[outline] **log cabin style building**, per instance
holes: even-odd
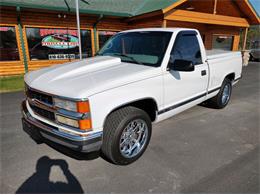
[[[218,49],[231,50],[235,51],[239,49],[240,34],[243,32],[243,49],[245,49],[245,42],[248,29],[250,25],[260,25],[259,17],[248,0],[141,0],[79,0],[80,4],[81,45],[82,47],[83,58],[93,56],[106,41],[117,32],[129,29],[153,27],[180,27],[195,28],[199,30],[202,36],[206,49]],[[0,20],[0,76],[15,75],[22,74],[29,71],[56,64],[68,62],[79,58],[78,36],[76,27],[75,0],[0,0],[1,11]]]

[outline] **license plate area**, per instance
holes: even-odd
[[[40,133],[38,128],[32,125],[24,119],[22,119],[23,129],[37,144],[39,144],[43,142],[42,139],[43,139]]]

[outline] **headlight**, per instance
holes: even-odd
[[[79,128],[79,124],[77,120],[71,119],[63,116],[57,115],[56,116],[56,120],[61,123],[64,124],[77,128]]]
[[[53,99],[54,101],[54,105],[59,108],[65,109],[71,111],[77,112],[77,106],[76,102],[71,101],[67,100],[64,100],[59,98],[55,98]]]
[[[66,100],[58,98],[53,98],[55,107],[61,108],[66,110],[82,113],[86,113],[90,112],[90,108],[89,103],[88,101],[77,101],[79,102],[74,101]]]
[[[55,107],[61,108],[67,110],[76,112],[84,114],[87,113],[89,117],[85,119],[79,120],[72,119],[68,117],[62,116],[57,114],[56,116],[56,120],[60,123],[64,124],[81,129],[82,130],[88,130],[92,128],[92,124],[90,116],[90,108],[89,101],[73,101],[57,98],[53,98]]]
[[[70,126],[81,129],[82,130],[90,130],[92,127],[91,119],[89,118],[90,119],[77,120],[68,118],[60,115],[56,115],[56,120],[60,123]]]

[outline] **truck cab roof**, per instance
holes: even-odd
[[[138,29],[133,29],[120,32],[118,33],[133,32],[140,32],[151,31],[166,32],[172,32],[187,31],[194,31],[199,32],[195,29],[187,28],[142,28]]]

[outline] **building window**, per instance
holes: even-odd
[[[233,36],[219,35],[213,35],[213,43],[212,45],[213,49],[230,50],[228,51],[232,50],[233,40]]]
[[[15,27],[1,26],[0,29],[0,61],[15,61],[19,60],[19,52],[17,44]]]
[[[75,59],[79,59],[79,53],[77,29],[66,29],[44,28],[33,28],[29,27],[31,28],[26,28],[26,33],[30,58],[30,60],[54,60]],[[91,38],[91,34],[90,30],[81,30],[81,39],[82,53],[82,57],[85,58],[92,56]]]
[[[99,41],[99,48],[103,47],[103,46],[107,40],[117,33],[118,32],[112,31],[98,31]]]

